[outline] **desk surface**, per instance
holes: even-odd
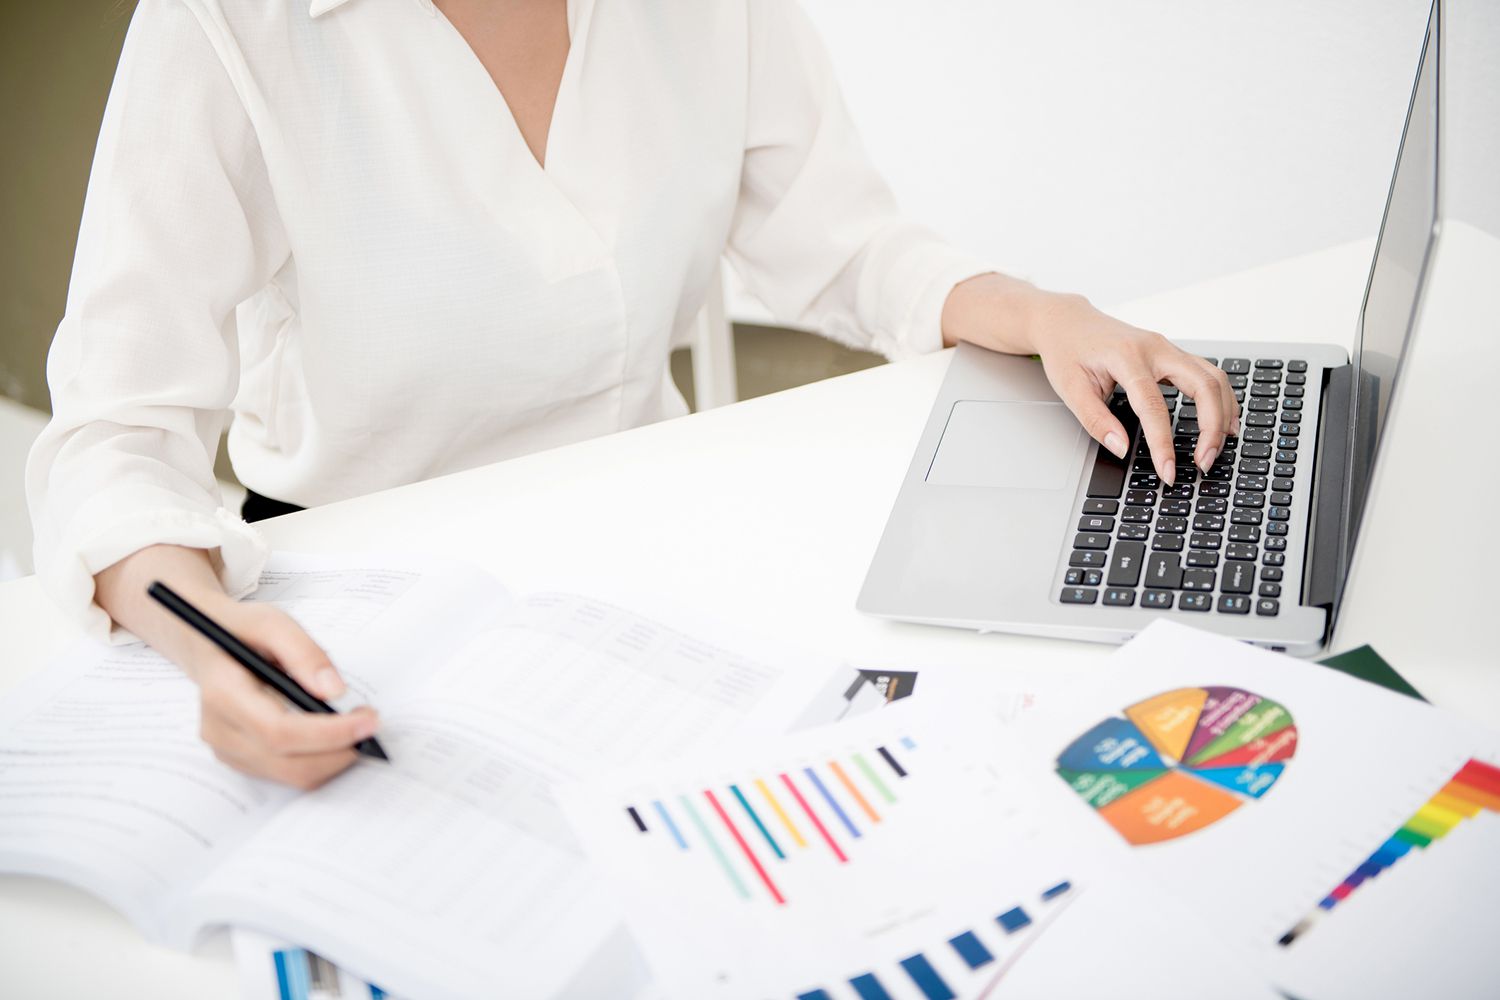
[[[769,629],[788,645],[870,666],[953,664],[1054,670],[1077,678],[1104,668],[1109,647],[894,624],[857,615],[853,601],[949,358],[946,352],[839,378],[737,405],[290,516],[263,525],[268,540],[279,549],[325,552],[399,548],[439,553],[478,562],[518,592],[551,587],[616,596],[643,610],[681,608]],[[1430,491],[1478,475],[1480,494],[1500,493],[1496,461],[1468,439],[1482,438],[1493,371],[1500,371],[1500,290],[1485,290],[1500,267],[1500,240],[1452,224],[1441,244],[1422,327],[1397,400],[1398,420],[1387,437],[1336,649],[1371,642],[1437,704],[1500,726],[1500,662],[1480,615],[1493,615],[1484,522],[1463,516],[1477,504]],[[0,876],[0,985],[27,985],[15,995],[232,996],[237,988],[224,935],[189,957],[145,944],[122,918],[77,890],[29,879]],[[1186,339],[1350,341],[1372,245],[1364,240],[1237,274],[1117,308],[1124,318]],[[0,585],[1,692],[44,664],[70,637],[32,578]]]

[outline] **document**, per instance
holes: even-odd
[[[736,732],[782,729],[828,669],[741,644],[735,650],[587,597],[559,593],[513,597],[494,579],[463,565],[397,556],[330,558],[277,555],[255,596],[286,609],[328,650],[350,684],[350,699],[379,708],[390,764],[363,761],[315,793],[300,794],[240,775],[217,762],[197,734],[197,690],[175,667],[142,645],[108,648],[85,642],[0,704],[0,870],[61,878],[100,896],[154,939],[186,948],[206,926],[229,923],[276,933],[393,992],[415,996],[550,995],[574,978],[580,960],[608,938],[620,915],[583,860],[549,789],[603,766],[676,754]]]
[[[985,720],[926,695],[845,721],[685,760],[620,769],[561,789],[558,795],[594,865],[613,889],[665,995],[680,998],[899,998],[1108,996],[1201,997],[1209,981],[1216,997],[1274,997],[1237,950],[1197,931],[1190,911],[1154,887],[1124,847],[1046,827],[1032,803],[1036,791],[1001,762],[976,752]]]

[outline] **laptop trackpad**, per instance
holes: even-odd
[[[935,485],[1056,490],[1072,484],[1080,467],[1077,446],[1085,431],[1063,403],[1048,402],[961,400],[955,403],[925,481]]]

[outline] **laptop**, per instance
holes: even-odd
[[[1227,372],[1243,410],[1238,432],[1205,475],[1191,461],[1198,428],[1193,401],[1171,385],[1161,386],[1173,423],[1177,484],[1167,488],[1156,476],[1135,416],[1118,387],[1108,403],[1133,437],[1124,461],[1095,444],[1052,390],[1038,362],[961,343],[954,354],[856,603],[862,612],[885,618],[967,628],[1120,643],[1160,616],[1278,650],[1307,656],[1325,646],[1336,618],[1385,424],[1411,338],[1438,221],[1439,81],[1439,6],[1433,3],[1351,353],[1334,344],[1179,342]]]

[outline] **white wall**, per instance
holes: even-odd
[[[1101,304],[1120,301],[1371,234],[1378,226],[1427,15],[1427,0],[802,0],[820,27],[867,145],[909,214],[1007,269],[1050,287],[1082,291]],[[1450,212],[1500,235],[1500,70],[1500,1],[1448,0],[1450,74]]]

